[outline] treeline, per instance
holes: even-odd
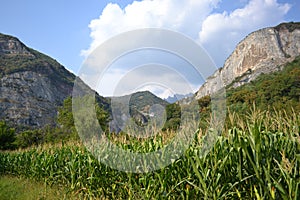
[[[34,145],[38,145],[46,143],[56,143],[64,141],[75,140],[80,140],[75,127],[74,122],[72,111],[72,99],[73,98],[69,97],[64,100],[63,106],[58,109],[58,114],[56,120],[56,126],[47,126],[40,129],[20,129],[12,128],[9,124],[4,121],[0,121],[0,150],[10,150],[20,148],[24,148],[29,147]],[[99,104],[95,103],[95,109],[98,121],[103,130],[107,132],[108,128],[109,114],[105,110],[101,108]]]

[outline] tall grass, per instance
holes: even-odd
[[[259,111],[254,107],[248,114],[238,115],[234,113],[229,113],[227,126],[210,151],[205,155],[200,154],[206,132],[200,131],[191,146],[186,150],[184,155],[172,164],[154,172],[141,174],[120,172],[100,163],[81,145],[69,144],[41,149],[33,149],[25,151],[5,152],[0,152],[0,173],[24,177],[45,182],[50,185],[61,185],[68,188],[71,195],[82,198],[135,199],[250,199],[300,199],[300,138],[299,134],[300,118],[298,112],[290,115],[283,111]],[[147,152],[161,147],[167,139],[162,134],[151,140],[132,140],[123,136],[111,136],[111,141],[124,142],[128,148],[136,149]]]

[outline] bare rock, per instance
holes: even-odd
[[[62,105],[64,99],[72,94],[73,84],[75,76],[64,68],[63,66],[51,58],[34,50],[27,47],[16,38],[11,36],[0,34],[0,120],[5,120],[14,125],[23,127],[38,128],[47,125],[54,125],[58,107]]]
[[[259,30],[250,34],[236,46],[236,48],[226,61],[223,67],[218,70],[210,77],[206,81],[197,92],[196,97],[198,99],[204,96],[216,93],[218,90],[227,86],[234,87],[240,86],[253,80],[262,73],[269,73],[278,70],[280,70],[283,65],[294,60],[298,56],[300,55],[300,23],[285,23],[272,28],[267,28]]]

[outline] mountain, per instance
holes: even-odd
[[[0,120],[4,120],[16,127],[22,128],[40,128],[46,125],[56,125],[56,117],[58,113],[58,108],[63,105],[63,101],[68,97],[72,95],[74,83],[76,77],[55,60],[33,49],[29,48],[18,39],[12,36],[0,34]],[[110,111],[110,100],[95,93],[96,100],[99,105],[108,112]],[[92,89],[79,79],[77,83],[84,94],[89,91],[94,92]]]
[[[136,110],[141,113],[148,113],[151,107],[152,106],[156,104],[163,106],[165,106],[169,104],[168,102],[158,97],[149,91],[140,91],[129,95],[127,95],[116,97],[110,97],[111,105],[112,107],[117,105],[120,104],[125,107],[125,106],[131,110]]]
[[[264,110],[270,109],[272,111],[273,108],[278,111],[284,110],[290,116],[297,113],[300,113],[300,56],[293,61],[283,66],[282,70],[260,75],[254,80],[249,83],[243,85],[239,87],[227,89],[226,94],[226,99],[229,110],[239,113],[246,113],[253,105],[254,101],[257,109]]]
[[[204,96],[212,94],[216,92],[221,88],[225,86],[232,88],[235,88],[251,81],[258,77],[261,73],[267,74],[282,69],[282,66],[294,60],[298,56],[300,55],[300,22],[295,23],[291,22],[292,23],[283,23],[275,27],[265,28],[254,32],[250,34],[236,46],[236,48],[226,61],[223,67],[218,70],[211,76],[207,80],[200,88],[196,94],[196,98],[198,99]]]
[[[187,97],[191,97],[195,94],[191,93],[188,93],[190,94],[184,94],[186,95],[180,94],[176,94],[172,96],[167,97],[169,98],[163,99],[169,103],[174,103],[183,99]]]
[[[150,118],[154,116],[161,111],[161,107],[165,108],[169,103],[166,101],[158,97],[152,93],[148,91],[140,91],[132,94],[119,97],[111,97],[111,110],[114,121],[113,119],[110,123],[110,130],[112,131],[119,132],[129,118],[131,118],[138,124],[142,125],[147,124]]]
[[[39,52],[28,47],[15,37],[7,35],[0,34],[0,120],[5,120],[15,127],[32,128],[40,128],[46,125],[55,125],[59,107],[63,105],[63,101],[68,97],[72,95],[74,82],[76,77],[55,60]],[[130,117],[146,122],[148,117],[151,106],[157,104],[164,106],[168,103],[148,91],[144,91],[121,97],[105,98],[95,93],[96,100],[100,106],[109,113],[112,114],[112,109],[111,102],[128,100],[130,111]],[[90,89],[87,85],[79,80],[80,90],[76,91],[85,93]]]
[[[75,76],[67,70],[55,60],[24,45],[21,41],[14,37],[2,34],[0,34],[0,119],[4,119],[15,125],[22,126],[37,127],[41,127],[47,124],[55,124],[54,120],[57,113],[57,106],[60,106],[66,97],[71,95],[73,87],[73,83]]]
[[[130,108],[134,108],[141,112],[149,112],[150,107],[153,105],[158,104],[164,106],[165,106],[169,103],[164,100],[158,97],[152,93],[148,91],[140,91],[142,92],[137,92],[132,94],[128,96],[124,96],[121,98],[126,98],[130,97]]]
[[[8,35],[0,34],[0,120],[4,119],[14,125],[35,128],[39,128],[49,124],[54,126],[57,113],[58,107],[62,105],[65,98],[71,95],[75,78],[75,75],[68,71],[63,66],[53,59],[26,46],[22,42],[16,38]],[[217,92],[221,87],[234,88],[250,82],[257,78],[262,73],[266,74],[274,71],[281,70],[283,65],[292,61],[300,54],[300,23],[284,23],[274,27],[259,30],[250,34],[238,44],[236,48],[226,61],[223,67],[218,70],[210,77],[205,82],[196,94],[196,99]],[[156,104],[165,106],[169,103],[148,92],[136,92],[138,93],[123,97],[106,98],[96,95],[97,102],[107,111],[112,115],[114,106],[111,102],[119,104],[115,108],[123,110],[125,99],[129,105],[129,111],[130,117],[142,123],[147,122],[152,113],[151,108]]]

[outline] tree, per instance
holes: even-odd
[[[16,142],[15,142],[18,147],[25,148],[33,145],[37,145],[43,142],[44,139],[42,134],[40,130],[26,130],[26,131],[19,133],[16,137]]]
[[[78,135],[75,127],[72,109],[72,99],[71,97],[67,97],[64,101],[63,106],[58,109],[58,114],[57,121],[59,125],[59,131],[72,137],[74,137],[78,139]],[[95,103],[95,110],[97,119],[103,131],[106,132],[108,129],[108,125],[109,115],[104,109],[100,107],[98,103]],[[85,97],[77,98],[78,101],[86,101],[90,100],[88,96]]]
[[[107,112],[96,103],[95,105],[96,115],[100,126],[103,132],[107,132],[109,130],[108,126],[109,120],[109,116],[108,112]]]
[[[64,100],[63,105],[63,106],[58,109],[58,112],[57,121],[60,126],[60,127],[64,129],[72,132],[75,131],[74,128],[74,122],[72,110],[72,98],[70,97],[68,97]]]
[[[166,114],[167,118],[163,128],[162,130],[176,130],[180,127],[181,121],[181,109],[180,105],[174,103],[166,106]]]
[[[5,150],[12,149],[14,148],[14,144],[13,144],[15,140],[15,129],[8,127],[5,121],[0,121],[0,150]]]

